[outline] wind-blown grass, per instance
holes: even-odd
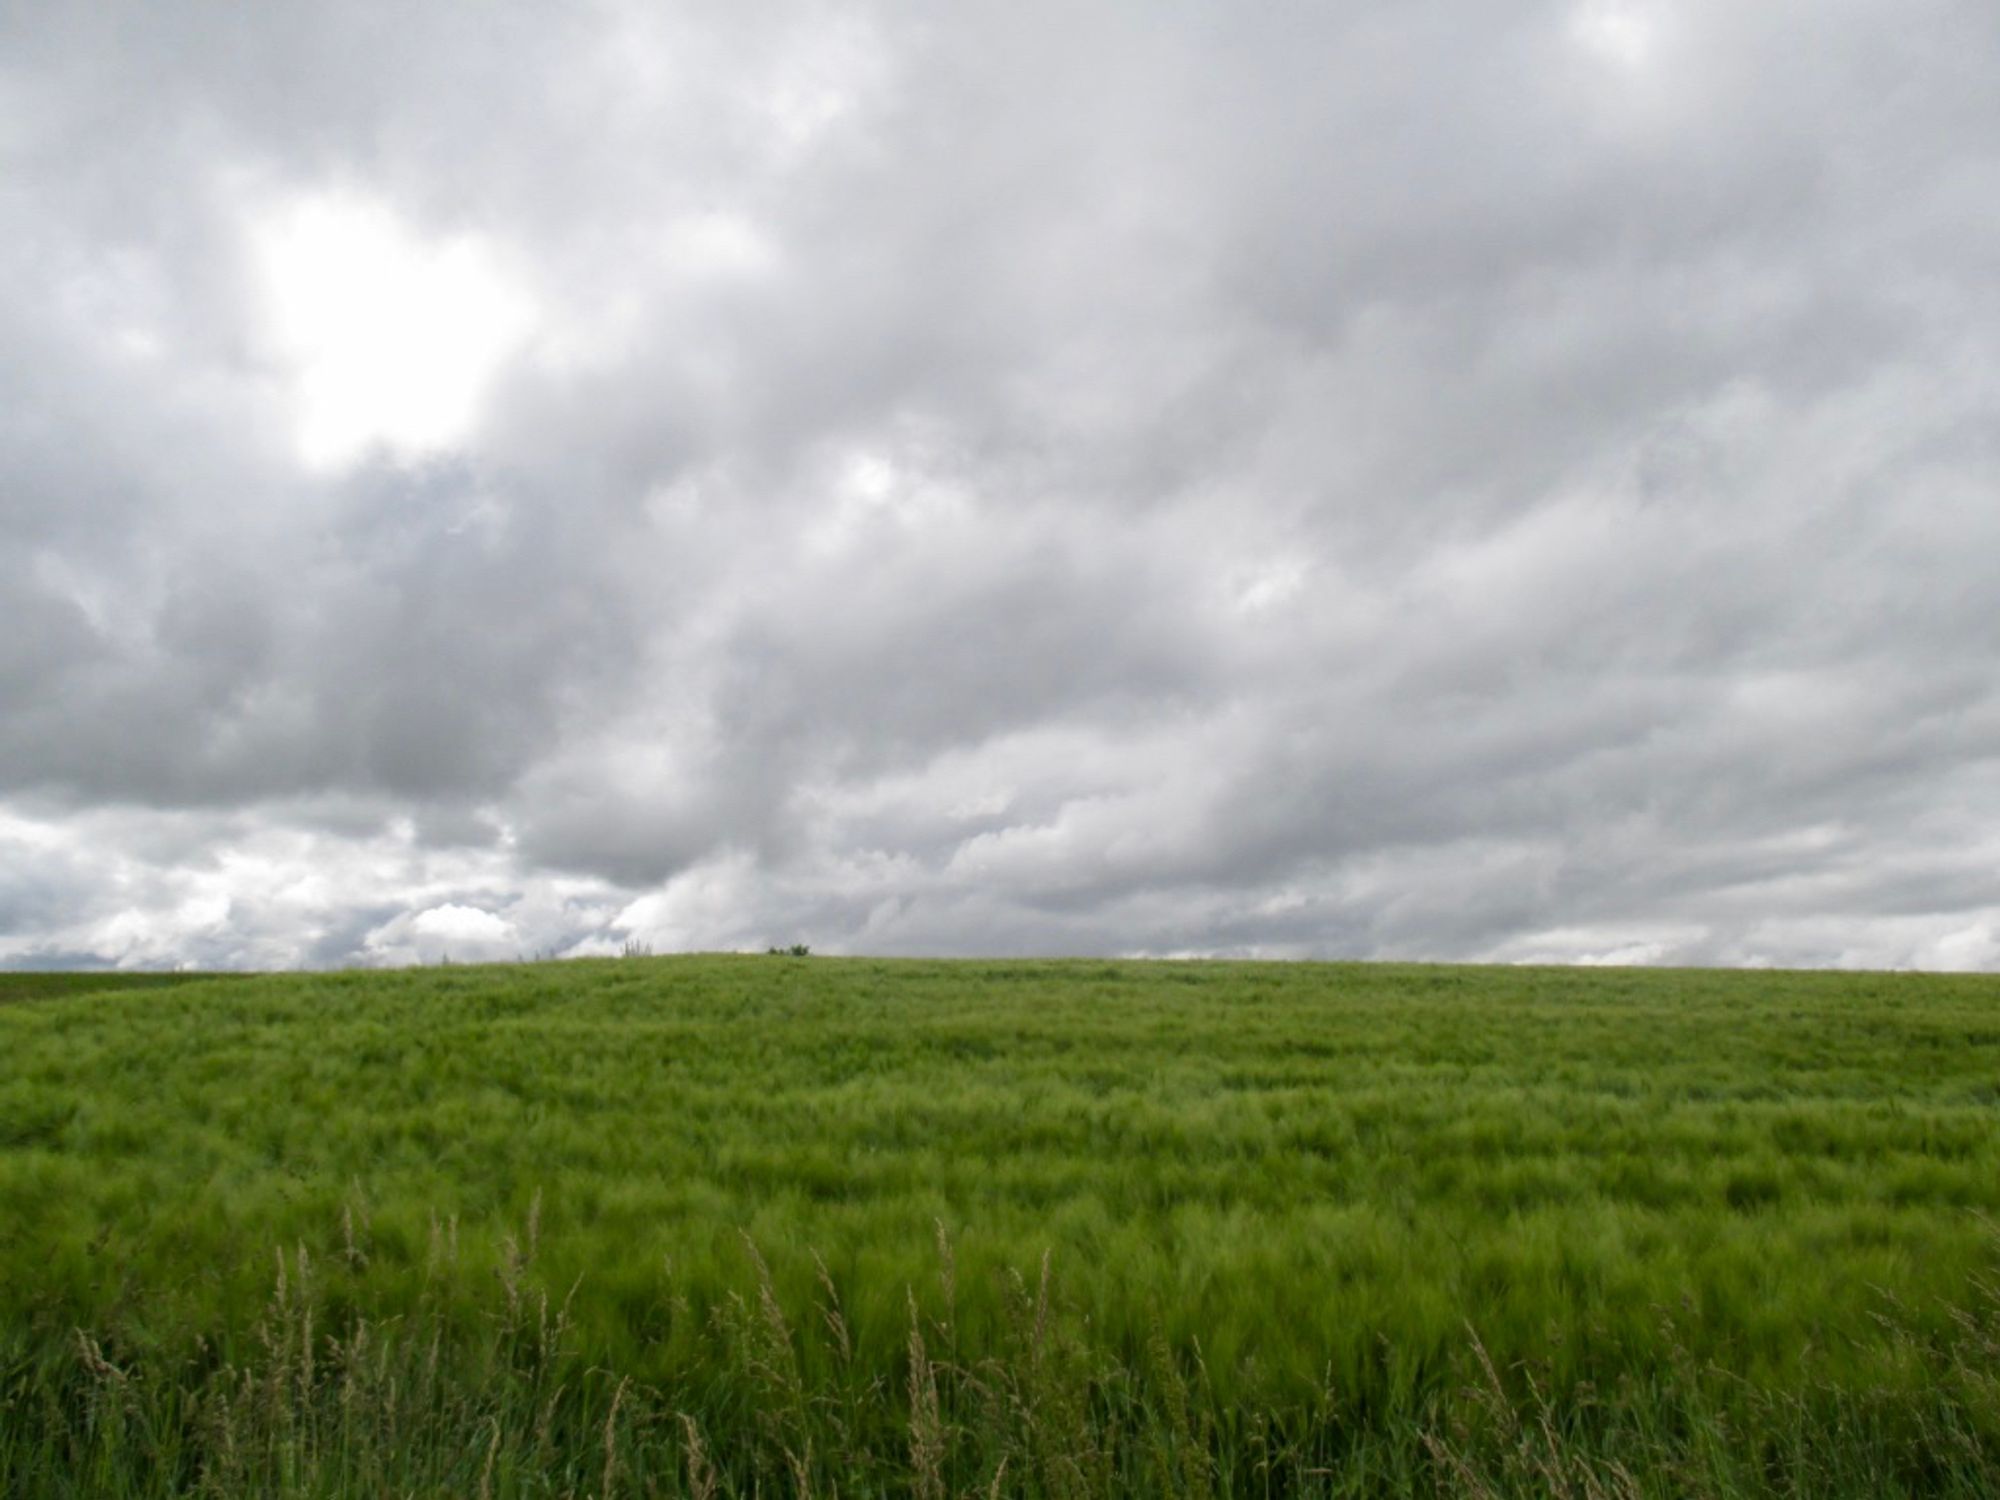
[[[725,1491],[1008,1492],[1638,1493],[1990,1493],[2000,1468],[1989,1214],[2000,1207],[2000,986],[1980,978],[1239,964],[899,963],[763,957],[645,960],[266,978],[0,1007],[0,1488],[10,1493],[497,1493],[699,1492],[703,1464]]]
[[[86,995],[122,991],[165,988],[184,984],[248,977],[240,974],[206,973],[191,971],[164,972],[83,970],[51,971],[0,971],[0,1005],[9,1001],[63,997],[74,998]]]

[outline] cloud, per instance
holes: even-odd
[[[967,6],[935,19],[880,5],[660,8],[608,0],[584,8],[270,4],[226,24],[117,5],[18,12],[0,32],[0,962],[315,964],[788,942],[879,952],[1207,952],[1993,967],[1998,625],[1991,604],[2000,296],[1992,282],[2000,109],[1979,65],[2000,39],[1987,7],[1941,0],[1916,27],[1861,9],[1564,2],[1486,13]]]
[[[436,246],[417,243],[379,203],[338,193],[306,196],[274,212],[252,229],[276,349],[294,365],[300,457],[311,468],[342,466],[380,446],[406,461],[454,449],[468,434],[483,386],[533,326],[533,311],[508,283],[485,243],[466,235]]]

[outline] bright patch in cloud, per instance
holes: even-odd
[[[1249,615],[1259,614],[1280,607],[1298,594],[1305,580],[1307,566],[1297,559],[1281,559],[1239,570],[1233,575],[1233,602],[1238,613]]]
[[[752,220],[737,214],[717,211],[693,215],[675,221],[666,235],[665,256],[669,268],[683,275],[704,278],[753,277],[776,269],[782,257],[769,236]]]
[[[502,272],[491,245],[471,234],[430,242],[413,235],[383,204],[370,198],[337,192],[299,200],[255,226],[254,239],[277,345],[295,368],[301,458],[313,468],[339,467],[380,446],[405,459],[450,448],[470,433],[484,389],[501,364],[521,344],[535,321],[531,302]]]
[[[1574,14],[1570,33],[1580,45],[1602,60],[1630,69],[1636,69],[1646,64],[1656,51],[1659,29],[1653,18],[1642,9],[1623,0],[1593,0]]]

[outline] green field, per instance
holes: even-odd
[[[8,972],[0,969],[0,1004],[14,1001],[171,987],[189,983],[248,977],[244,975],[191,972],[91,971]]]
[[[761,956],[615,960],[213,980],[98,994],[1,975],[0,1095],[0,1494],[735,1494],[1988,1494],[2000,1492],[2000,1116],[2000,981],[1964,977],[1225,963],[897,962]]]

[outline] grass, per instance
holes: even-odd
[[[16,1000],[74,997],[108,992],[163,988],[189,983],[227,980],[248,976],[187,971],[162,972],[85,970],[28,972],[0,970],[0,1004]]]
[[[0,1010],[0,1493],[569,1494],[723,1493],[1988,1494],[2000,1491],[2000,1313],[1991,1294],[2000,1196],[2000,985],[1986,978],[1318,965],[880,962],[758,955],[206,980],[136,993],[48,994]]]

